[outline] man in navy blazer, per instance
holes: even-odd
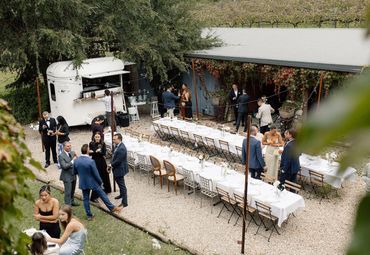
[[[265,163],[262,154],[261,142],[254,137],[258,134],[258,130],[255,126],[251,126],[250,133],[250,149],[249,166],[249,170],[251,174],[251,177],[257,179],[261,179],[261,174],[265,167]],[[247,156],[246,153],[246,141],[247,139],[245,138],[242,145],[242,164],[245,165]]]
[[[283,183],[287,180],[294,182],[296,182],[297,174],[299,172],[300,168],[299,156],[295,152],[294,154],[295,142],[296,132],[292,129],[285,131],[285,137],[287,141],[284,147],[284,149],[282,153],[281,160],[280,168],[281,172],[280,178],[280,182]]]
[[[122,135],[120,134],[115,134],[113,137],[113,141],[116,147],[112,158],[111,165],[113,172],[114,179],[118,185],[120,191],[120,195],[115,198],[118,199],[122,198],[122,203],[120,206],[126,207],[128,206],[127,197],[127,189],[125,183],[124,176],[128,173],[127,150],[125,146],[122,142]]]
[[[174,117],[174,110],[176,106],[175,102],[179,99],[179,96],[174,95],[171,90],[171,88],[168,88],[162,95],[163,102],[165,110],[166,109],[167,109],[168,114],[171,119]]]
[[[93,214],[91,213],[89,201],[90,193],[91,190],[95,192],[102,200],[107,207],[111,212],[118,212],[122,210],[122,207],[116,207],[112,204],[107,196],[101,187],[102,181],[98,171],[95,162],[88,155],[88,151],[89,149],[87,144],[83,144],[81,148],[81,156],[76,159],[74,163],[74,169],[75,173],[79,175],[79,187],[82,191],[83,195],[83,202],[85,210],[88,220],[93,220],[94,218]]]

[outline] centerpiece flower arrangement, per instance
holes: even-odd
[[[205,158],[203,154],[201,154],[198,156],[199,162],[201,165],[201,169],[205,168],[204,167],[204,162]]]
[[[284,184],[277,180],[277,181],[274,182],[273,185],[275,189],[275,193],[278,198],[281,194],[281,192],[285,189],[285,185]]]

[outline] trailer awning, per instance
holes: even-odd
[[[131,73],[128,71],[122,70],[120,71],[116,71],[100,73],[89,74],[85,74],[81,76],[84,78],[92,78],[90,79],[96,78],[110,76],[118,75],[122,74]]]

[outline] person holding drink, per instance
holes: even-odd
[[[279,147],[283,146],[284,144],[281,134],[277,131],[276,126],[272,125],[270,127],[270,131],[266,132],[262,140],[262,144],[267,146],[266,147],[265,160],[267,168],[267,172],[265,172],[276,180],[278,176],[278,170],[279,166],[278,163],[279,151]]]

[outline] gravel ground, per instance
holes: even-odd
[[[196,194],[194,202],[193,195],[184,196],[181,185],[177,197],[172,190],[169,194],[165,185],[161,191],[160,185],[153,186],[152,180],[148,185],[147,177],[131,172],[126,176],[126,184],[128,188],[128,198],[129,206],[120,214],[125,218],[147,229],[192,249],[199,254],[223,254],[227,255],[240,254],[240,246],[237,242],[241,239],[241,221],[234,227],[235,217],[228,225],[227,220],[229,216],[228,212],[223,212],[220,218],[216,218],[221,207],[219,205],[213,208],[213,215],[208,200],[203,200],[203,207],[200,209],[200,195]],[[246,234],[246,254],[344,254],[351,237],[352,226],[358,201],[365,192],[365,186],[359,177],[353,182],[344,184],[344,188],[340,189],[338,197],[334,191],[330,196],[330,200],[323,200],[320,205],[318,197],[310,196],[311,192],[302,191],[306,203],[305,209],[295,213],[295,217],[290,217],[288,223],[283,225],[279,230],[281,235],[274,233],[269,243],[266,239],[269,233],[261,229],[258,235],[254,235],[257,229],[257,225],[251,224]],[[41,149],[40,135],[26,125],[26,142],[35,158],[44,164],[44,155]],[[81,145],[90,141],[91,135],[88,127],[72,128],[70,136],[73,149],[78,152]],[[55,165],[51,165],[46,172],[37,172],[36,174],[44,179],[51,180],[56,184],[62,186],[62,182],[58,181],[60,172]],[[140,122],[129,127],[147,134],[153,134],[150,128],[150,118],[142,116]],[[119,193],[110,193],[110,199],[118,205],[119,201],[112,199]],[[203,120],[203,124],[211,124],[211,120]]]

